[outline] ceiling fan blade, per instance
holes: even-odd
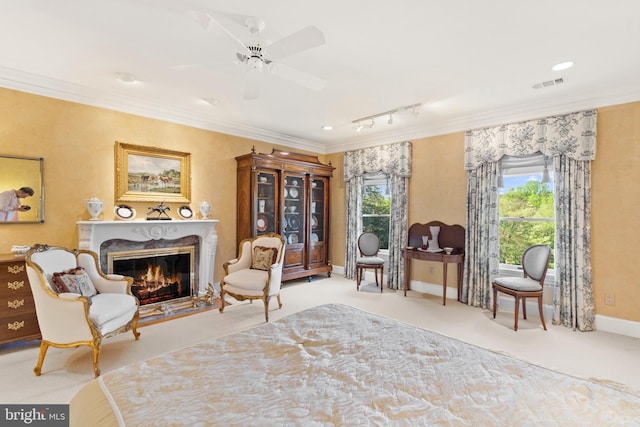
[[[325,44],[325,39],[321,30],[314,26],[309,26],[271,44],[263,49],[270,59],[278,59],[286,57],[302,51],[310,49]]]
[[[260,88],[262,71],[250,70],[246,72],[246,76],[244,96],[244,100],[254,100],[259,98],[260,94]]]
[[[270,67],[271,71],[275,74],[307,88],[318,91],[323,89],[326,84],[326,80],[308,73],[304,72],[281,63],[272,63]]]
[[[211,13],[207,12],[197,12],[197,22],[204,22],[206,28],[212,27],[216,27],[224,32],[229,38],[233,43],[236,50],[241,53],[250,55],[252,53],[241,40],[237,37],[227,28],[216,19]]]

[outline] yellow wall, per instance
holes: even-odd
[[[111,208],[114,204],[114,141],[188,152],[192,154],[192,207],[195,211],[202,199],[212,203],[212,216],[219,220],[216,280],[220,280],[223,262],[234,257],[236,251],[235,232],[236,156],[248,153],[254,144],[258,152],[270,152],[275,145],[175,124],[0,88],[0,110],[4,113],[0,125],[0,154],[45,158],[45,224],[0,224],[0,253],[8,253],[12,245],[29,245],[43,243],[76,247],[78,239],[75,221],[89,219],[84,202],[95,194],[105,202],[105,219],[112,219]],[[635,187],[640,178],[640,102],[599,109],[597,158],[593,165],[592,261],[595,304],[597,314],[640,322],[640,287],[634,267],[635,245],[640,236],[636,218],[640,208],[640,193]],[[411,178],[409,216],[410,223],[436,220],[465,226],[466,174],[463,168],[464,141],[462,132],[413,140],[413,174]],[[336,265],[344,265],[345,214],[345,186],[343,180],[343,154],[337,153],[319,157],[324,162],[330,162],[336,167],[332,184],[331,262]],[[441,270],[430,272],[422,270],[410,273],[415,279],[439,284]],[[130,203],[143,216],[151,203]],[[615,306],[604,305],[606,294],[615,296]],[[170,204],[174,217],[178,204]]]
[[[640,191],[637,186],[640,181],[640,102],[598,109],[598,129],[596,159],[593,163],[592,174],[592,263],[596,313],[607,316],[640,321],[640,280],[636,264],[638,251],[636,246],[640,239],[639,213],[640,209]],[[613,295],[615,305],[605,305],[606,295]]]

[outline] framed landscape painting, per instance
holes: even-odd
[[[120,142],[116,142],[115,151],[115,201],[189,202],[191,197],[190,160],[190,153],[168,150],[159,148],[134,145]]]

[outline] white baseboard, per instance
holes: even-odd
[[[596,330],[628,336],[636,338],[640,338],[640,322],[631,321],[624,319],[610,317],[596,314],[595,317],[595,322]]]
[[[596,314],[595,319],[595,324],[596,330],[600,331],[628,336],[636,338],[640,338],[640,322],[600,315]],[[410,281],[410,288],[411,290],[437,296],[442,296],[442,285],[418,281]],[[511,297],[499,296],[498,303],[500,310],[513,313],[515,300]],[[550,323],[553,316],[553,310],[552,306],[545,304],[543,310],[546,322]],[[533,300],[527,300],[527,313],[538,313],[537,302]],[[457,298],[457,288],[447,286],[447,291],[446,298],[456,300]],[[333,274],[344,274],[344,267],[333,265]],[[373,272],[365,272],[365,280],[374,280]]]

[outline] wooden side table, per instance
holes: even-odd
[[[457,264],[457,300],[460,301],[462,289],[462,281],[464,262],[464,254],[453,252],[448,255],[441,252],[436,253],[420,251],[416,249],[408,249],[404,248],[402,251],[404,259],[405,270],[404,285],[404,296],[406,296],[410,281],[408,272],[410,271],[410,261],[413,259],[440,262],[443,264],[443,305],[446,305],[446,296],[447,280],[448,264],[453,263]]]
[[[439,221],[432,221],[426,224],[416,223],[409,228],[408,237],[408,247],[402,250],[405,271],[404,280],[404,293],[405,297],[410,285],[410,263],[412,259],[427,261],[441,262],[443,265],[443,305],[446,305],[446,296],[448,264],[453,263],[457,264],[457,300],[460,301],[462,292],[462,281],[464,270],[465,228],[459,225],[449,225]],[[422,237],[427,236],[431,238],[430,228],[434,226],[440,227],[438,238],[440,248],[449,247],[454,249],[450,255],[443,252],[433,252],[421,251],[417,249],[422,246]]]

